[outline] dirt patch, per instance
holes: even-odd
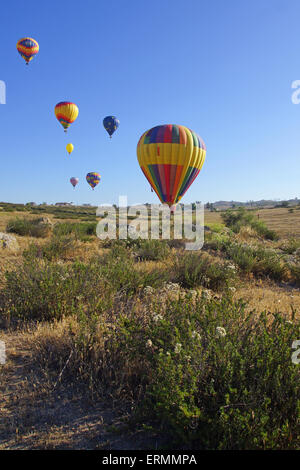
[[[128,424],[128,414],[125,410],[104,401],[94,401],[88,398],[85,393],[79,393],[74,384],[60,384],[55,388],[55,383],[35,369],[24,331],[17,333],[0,333],[0,339],[5,342],[6,347],[7,361],[5,365],[0,366],[0,404],[0,450],[23,449],[104,449],[121,450],[156,449],[160,447],[164,440],[161,436],[157,436],[141,430],[132,430]]]

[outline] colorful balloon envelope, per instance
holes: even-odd
[[[27,66],[29,63],[39,51],[39,45],[35,39],[28,37],[26,37],[21,39],[17,42],[17,49],[20,55],[22,56],[26,63]]]
[[[143,134],[140,139],[137,146],[137,155],[139,164],[145,176],[156,193],[162,203],[167,203],[174,213],[174,207],[180,200],[186,192],[200,172],[204,162],[206,154],[206,147],[201,137],[191,130],[184,126],[168,124],[154,127]]]
[[[69,154],[71,154],[74,148],[73,144],[69,143],[68,145],[67,143],[66,149]]]
[[[104,127],[110,136],[111,139],[112,135],[116,130],[119,126],[120,122],[115,116],[108,116],[104,118],[103,123]]]
[[[72,177],[70,180],[71,183],[74,188],[75,188],[79,181],[79,179],[75,177]]]
[[[86,179],[88,183],[92,188],[93,189],[99,184],[101,177],[99,173],[95,172],[91,172],[87,174]]]
[[[66,102],[59,102],[55,107],[55,113],[56,117],[63,127],[65,132],[66,132],[72,122],[73,123],[76,119],[77,117],[79,112],[78,107],[74,103],[64,101]]]

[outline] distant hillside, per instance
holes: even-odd
[[[214,209],[224,210],[230,208],[244,207],[253,208],[262,208],[283,207],[294,206],[300,204],[300,200],[298,198],[287,200],[269,200],[249,201],[245,202],[237,201],[218,201],[211,203],[207,204],[212,204]]]
[[[88,215],[94,214],[96,210],[96,207],[86,203],[81,205],[76,205],[72,203],[59,203],[48,205],[47,203],[37,204],[34,202],[30,202],[26,204],[14,203],[0,202],[0,210],[3,210],[11,212],[16,211],[23,211],[33,213],[40,213],[44,212],[51,213],[65,212],[67,214],[73,213],[76,214],[80,213]],[[250,200],[246,202],[236,201],[226,201],[222,200],[218,201],[205,203],[205,208],[215,210],[225,210],[231,208],[245,207],[251,209],[259,208],[290,207],[300,205],[300,199],[294,198],[295,199],[283,200],[264,200],[254,201]],[[130,207],[137,207],[141,204],[136,204]],[[152,204],[154,207],[161,204]],[[149,207],[151,204],[145,203]]]

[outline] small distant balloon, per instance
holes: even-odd
[[[37,41],[32,38],[28,37],[27,37],[20,39],[17,43],[17,49],[20,55],[22,56],[26,63],[27,66],[29,63],[35,56],[39,51],[39,45]]]
[[[65,132],[66,132],[70,125],[72,123],[76,120],[79,112],[78,108],[75,103],[63,101],[65,102],[59,102],[55,107],[55,113],[56,117],[63,127]]]
[[[87,174],[86,179],[88,183],[92,188],[93,189],[99,184],[101,177],[99,173],[95,172],[91,172]]]
[[[104,118],[103,123],[104,127],[110,136],[111,139],[113,133],[116,131],[119,126],[120,122],[115,116],[108,116]]]
[[[67,143],[66,149],[69,154],[70,154],[72,153],[74,148],[73,144],[69,143],[68,145]]]
[[[71,183],[74,188],[75,188],[79,181],[79,179],[75,177],[72,177],[70,180]]]

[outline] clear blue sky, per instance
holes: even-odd
[[[201,135],[207,146],[206,161],[201,172],[182,201],[250,200],[300,197],[300,106],[292,103],[292,82],[300,78],[300,0],[117,0],[111,1],[87,0],[83,2],[54,0],[50,2],[20,0],[1,4],[1,65],[0,80],[5,81],[7,89],[6,105],[0,104],[0,201],[19,202],[47,202],[68,201],[97,204],[118,202],[118,195],[128,195],[128,203],[159,202],[137,164],[136,145],[141,133],[155,125],[173,123],[185,125]],[[79,116],[66,135],[54,115],[54,104],[66,100],[74,101],[79,106]],[[16,41],[25,36],[31,36],[39,42],[40,52],[27,67],[17,52]],[[111,140],[101,124],[106,115],[116,115],[120,121],[120,127]],[[93,193],[84,177],[88,171],[99,171],[103,179]],[[68,180],[73,176],[81,178],[75,192]],[[65,149],[67,142],[72,142],[75,148],[70,158]]]

